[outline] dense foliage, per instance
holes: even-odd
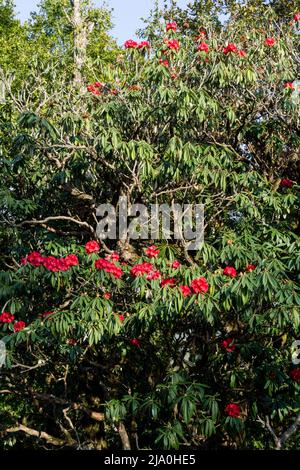
[[[257,1],[247,3],[265,13],[250,22],[248,14],[235,14],[236,3],[231,1],[228,22],[216,18],[208,4],[204,16],[197,15],[197,1],[186,11],[171,10],[166,24],[155,11],[144,32],[143,40],[128,40],[112,65],[90,53],[84,94],[73,85],[69,68],[53,59],[46,68],[32,67],[19,88],[15,86],[9,67],[2,69],[5,97],[0,107],[1,169],[1,253],[0,294],[1,298],[0,335],[7,347],[7,363],[1,370],[0,404],[2,447],[148,448],[171,449],[185,448],[299,448],[300,369],[292,363],[291,346],[299,337],[300,315],[300,133],[299,129],[300,79],[300,14],[277,3],[265,9]],[[120,194],[127,197],[128,203],[201,203],[205,205],[205,242],[199,251],[188,252],[184,241],[99,241],[96,231],[98,203],[108,202],[117,205]],[[49,0],[44,4],[50,8],[58,4]]]

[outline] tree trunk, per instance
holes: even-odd
[[[72,20],[74,33],[74,84],[76,88],[83,92],[84,90],[84,86],[82,73],[86,60],[86,55],[88,39],[88,34],[91,30],[91,24],[86,22],[83,16],[83,0],[71,0],[71,4],[73,8],[73,16]]]

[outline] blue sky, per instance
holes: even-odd
[[[123,43],[127,38],[134,38],[135,31],[144,24],[140,19],[142,17],[147,17],[148,13],[153,5],[153,0],[107,0],[106,2],[110,8],[114,8],[113,17],[113,22],[115,26],[111,33],[117,38],[119,43]],[[15,0],[16,8],[19,17],[23,21],[29,17],[31,11],[34,11],[39,1],[37,0]],[[178,5],[184,7],[189,2],[186,0],[178,0]],[[104,2],[100,0],[94,0],[94,4],[97,6],[101,6]],[[159,0],[162,5],[164,0]]]

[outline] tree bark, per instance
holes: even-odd
[[[74,86],[82,92],[84,91],[83,75],[82,74],[84,66],[86,62],[87,51],[88,37],[89,33],[93,30],[94,25],[85,18],[83,14],[83,0],[71,0],[71,5],[73,8],[73,16],[72,20],[74,33]]]

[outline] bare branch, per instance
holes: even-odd
[[[72,439],[70,439],[67,441],[54,437],[43,431],[39,431],[28,427],[21,424],[20,424],[16,426],[5,430],[5,433],[10,433],[23,432],[31,436],[46,440],[47,443],[57,446],[62,446],[66,445],[68,446],[72,446],[72,447],[77,445],[76,441]]]

